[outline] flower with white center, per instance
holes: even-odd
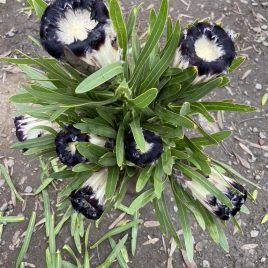
[[[56,152],[61,162],[62,163],[68,166],[74,166],[80,163],[83,163],[87,161],[77,150],[76,147],[76,143],[81,142],[89,142],[89,136],[80,132],[80,130],[76,129],[72,126],[66,126],[64,130],[60,131],[55,138]]]
[[[133,136],[132,132],[130,131],[125,134],[124,142],[125,156],[126,160],[131,162],[138,166],[142,167],[148,164],[151,164],[161,157],[161,155],[163,150],[163,146],[161,138],[156,134],[152,132],[146,130],[142,130],[143,132],[144,137],[145,141],[145,148],[144,152],[142,152],[138,149]]]
[[[70,200],[74,209],[78,212],[83,214],[86,218],[90,219],[95,220],[99,219],[103,212],[105,203],[105,193],[108,173],[107,169],[103,169],[99,171],[94,173],[93,173],[87,181],[83,184],[81,188],[73,192],[70,196]]]
[[[226,72],[229,66],[230,66],[236,55],[234,44],[234,36],[233,32],[227,32],[218,25],[202,22],[192,26],[187,30],[185,30],[177,49],[174,61],[173,66],[178,68],[185,69],[191,66],[197,66],[199,76],[194,83],[201,81],[205,81],[213,77]]]
[[[73,54],[90,65],[100,68],[109,64],[120,61],[120,51],[117,45],[117,39],[116,34],[109,19],[108,9],[102,0],[56,0],[55,2],[48,6],[43,15],[41,20],[40,33],[41,42],[46,51],[52,56],[60,60],[68,60],[65,55],[64,46],[71,50]]]
[[[89,134],[83,134],[77,129],[70,125],[65,127],[65,129],[59,132],[55,138],[56,152],[58,156],[60,161],[64,164],[68,166],[74,166],[78,164],[87,162],[87,159],[78,152],[75,145],[79,142],[88,142],[95,145],[102,147],[111,148],[110,141],[96,135],[92,134],[88,135]]]
[[[204,187],[194,180],[189,180],[180,175],[179,171],[173,170],[173,177],[177,179],[184,189],[188,192],[196,199],[200,202],[211,212],[222,220],[229,220],[231,216],[235,216],[239,212],[247,197],[247,192],[243,186],[232,179],[220,173],[216,170],[212,168],[212,173],[206,178],[211,184],[225,195],[231,202],[233,207],[229,208],[223,204],[214,196]]]
[[[38,129],[38,127],[42,127],[41,126],[53,128],[53,129],[58,128],[57,125],[45,120],[38,119],[27,115],[24,116],[20,115],[22,116],[15,117],[14,122],[16,130],[16,135],[19,141],[22,142],[30,139],[34,139],[42,136],[49,132],[44,129]]]

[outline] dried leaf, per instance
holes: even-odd
[[[259,246],[257,245],[259,244],[246,244],[241,247],[242,250],[249,250],[254,249]]]
[[[151,228],[160,226],[159,222],[157,221],[146,221],[145,223],[144,221],[144,226],[147,228]]]

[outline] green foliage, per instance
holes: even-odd
[[[227,252],[229,248],[221,222],[187,192],[183,190],[179,182],[173,178],[174,169],[180,171],[186,179],[197,183],[228,208],[233,206],[230,199],[205,178],[211,174],[211,167],[221,167],[222,173],[232,174],[236,179],[248,182],[245,178],[226,165],[210,158],[203,151],[207,146],[216,145],[230,136],[230,131],[222,131],[215,133],[206,133],[196,120],[196,115],[201,115],[210,123],[214,122],[213,112],[218,111],[241,112],[254,112],[255,108],[228,101],[205,101],[201,99],[214,90],[222,90],[229,81],[227,77],[221,76],[215,77],[205,82],[193,83],[198,74],[196,66],[183,70],[171,67],[182,31],[179,22],[173,23],[168,15],[168,0],[162,0],[158,14],[151,10],[149,17],[149,27],[143,47],[135,29],[138,12],[140,7],[132,9],[126,22],[117,0],[110,0],[109,4],[111,21],[117,33],[118,45],[122,51],[122,62],[110,64],[88,75],[65,63],[60,63],[53,59],[38,57],[32,58],[22,53],[22,57],[17,59],[10,58],[0,59],[12,64],[17,64],[30,80],[29,84],[23,86],[23,91],[9,99],[25,114],[55,123],[61,128],[65,125],[72,125],[83,133],[96,135],[116,141],[113,149],[106,148],[86,142],[79,142],[75,144],[77,151],[90,162],[77,164],[72,169],[55,162],[56,157],[54,140],[57,130],[44,126],[37,126],[47,132],[45,136],[12,145],[12,149],[27,149],[26,155],[43,156],[47,161],[49,167],[43,167],[42,181],[35,193],[43,195],[46,232],[48,239],[48,247],[46,253],[47,267],[76,267],[72,264],[61,259],[61,253],[56,247],[55,237],[59,234],[64,224],[70,220],[70,230],[77,252],[84,253],[81,239],[85,238],[84,260],[83,265],[68,244],[62,248],[75,262],[77,267],[89,267],[90,260],[88,251],[89,229],[84,230],[84,220],[81,215],[73,212],[67,197],[80,186],[95,172],[103,168],[108,168],[108,178],[105,193],[107,201],[105,213],[113,208],[123,210],[127,215],[129,220],[109,231],[91,246],[92,250],[108,238],[112,249],[106,260],[100,267],[109,267],[116,258],[121,267],[128,267],[124,251],[128,235],[124,235],[117,243],[111,238],[131,229],[131,249],[133,256],[136,251],[140,209],[150,203],[154,206],[156,219],[159,221],[161,230],[164,234],[173,238],[179,248],[185,247],[189,260],[193,260],[193,240],[190,223],[191,214],[202,229],[207,231],[213,240]],[[160,158],[152,165],[137,167],[125,160],[125,133],[130,130],[135,140],[137,149],[143,154],[146,150],[146,142],[142,130],[147,130],[160,134],[163,144],[163,152]],[[58,202],[57,207],[63,209],[62,218],[58,217],[52,213],[48,196],[45,190],[66,179],[69,183],[57,193]],[[165,202],[165,189],[170,184],[178,212],[177,216],[183,235],[179,237]],[[124,205],[124,199],[129,181],[136,179],[136,195],[129,207]],[[20,255],[17,261],[17,268],[22,261],[29,244],[35,218],[33,214]],[[41,0],[28,0],[29,4],[39,18],[47,5]],[[7,172],[1,164],[1,173],[18,200],[23,201],[13,185]],[[229,69],[229,73],[235,71],[245,59],[237,57]],[[23,218],[0,217],[0,221],[19,221]],[[267,215],[262,221],[267,221]],[[233,224],[237,225],[234,219]]]

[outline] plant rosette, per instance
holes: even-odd
[[[227,165],[209,157],[203,150],[208,147],[217,145],[231,135],[229,131],[207,133],[198,123],[196,115],[201,115],[210,123],[215,122],[212,113],[217,111],[238,112],[253,112],[255,108],[229,101],[204,101],[204,97],[217,88],[224,88],[229,82],[227,76],[241,65],[245,59],[236,55],[234,34],[225,30],[219,25],[205,21],[198,21],[182,30],[178,21],[173,22],[168,15],[168,0],[162,0],[158,13],[152,8],[149,13],[147,34],[141,40],[136,30],[136,21],[140,7],[134,7],[125,20],[117,0],[110,0],[107,6],[100,0],[57,0],[48,6],[40,0],[29,0],[30,5],[40,19],[40,45],[54,58],[42,57],[29,57],[21,52],[21,58],[4,58],[6,62],[17,64],[30,80],[11,100],[17,107],[17,115],[15,119],[16,133],[19,141],[12,148],[23,150],[25,155],[39,156],[48,163],[40,192],[45,190],[53,182],[60,185],[62,179],[68,179],[68,183],[58,194],[57,207],[66,210],[65,215],[72,218],[72,235],[79,250],[79,244],[75,226],[87,219],[100,221],[106,213],[115,208],[123,211],[134,220],[115,228],[114,235],[139,225],[137,216],[140,209],[149,203],[153,203],[155,215],[164,234],[173,237],[179,248],[185,248],[190,262],[193,258],[193,240],[189,218],[192,214],[203,230],[207,230],[214,241],[228,251],[223,228],[227,220],[238,227],[236,216],[239,212],[247,212],[245,201],[252,198],[245,185],[251,183]],[[179,238],[165,203],[165,190],[169,185],[172,192],[177,210],[178,221],[183,235]],[[124,200],[131,177],[135,182],[136,197],[128,208],[124,204]],[[123,249],[127,236],[114,245],[114,250]]]

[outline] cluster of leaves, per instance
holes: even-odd
[[[196,200],[182,189],[178,182],[172,179],[173,166],[188,178],[198,182],[227,207],[231,206],[230,200],[205,179],[211,172],[211,167],[217,168],[222,173],[226,173],[239,180],[248,182],[245,178],[226,165],[210,158],[203,151],[208,146],[217,145],[231,134],[228,130],[209,134],[195,121],[196,115],[201,115],[210,123],[215,122],[211,112],[218,111],[245,112],[254,111],[254,108],[234,103],[228,100],[217,102],[199,101],[213,90],[226,86],[230,80],[225,76],[217,77],[207,82],[192,84],[197,75],[197,70],[194,66],[184,70],[171,67],[181,34],[180,22],[173,23],[168,15],[168,0],[162,0],[159,12],[150,11],[147,35],[143,46],[135,28],[139,8],[133,7],[125,23],[117,0],[109,0],[110,17],[118,37],[118,44],[122,50],[122,62],[109,65],[89,75],[65,63],[60,63],[54,59],[38,57],[32,58],[20,52],[21,58],[5,58],[6,62],[17,64],[30,80],[29,84],[22,86],[17,95],[10,100],[17,105],[17,114],[24,114],[57,123],[61,126],[71,124],[84,133],[91,133],[115,140],[115,149],[111,150],[87,143],[77,143],[77,150],[91,162],[79,164],[71,169],[58,165],[54,142],[56,130],[43,126],[35,127],[47,130],[49,135],[13,145],[13,149],[27,149],[24,155],[34,155],[50,161],[36,194],[42,193],[45,204],[49,204],[45,188],[57,181],[68,180],[68,184],[58,194],[58,208],[67,210],[55,228],[49,208],[45,206],[47,234],[50,238],[47,255],[48,265],[56,261],[55,248],[55,236],[67,220],[71,218],[72,233],[78,252],[82,253],[80,240],[85,234],[88,241],[88,232],[84,231],[83,219],[72,211],[69,205],[68,197],[73,190],[77,189],[89,178],[90,174],[103,167],[108,168],[108,178],[106,190],[107,211],[113,208],[122,210],[134,218],[134,220],[118,227],[95,244],[93,248],[109,237],[132,228],[132,253],[135,252],[139,210],[151,201],[163,233],[172,236],[179,247],[185,247],[189,259],[193,260],[193,242],[189,218],[190,214],[194,217],[203,230],[207,230],[214,241],[228,252],[228,245],[223,229],[223,223],[217,219]],[[141,129],[145,129],[159,134],[164,144],[163,154],[156,164],[141,168],[130,166],[126,163],[124,156],[124,132],[131,130],[138,148],[142,152],[145,148],[145,142]],[[183,241],[177,234],[165,202],[164,191],[169,184],[178,210],[178,220],[183,233]],[[136,185],[137,196],[128,208],[124,204],[124,199],[129,181],[133,177],[137,178]],[[110,239],[113,250],[105,265],[112,262],[117,256],[123,263],[122,251],[127,235],[116,244]],[[40,18],[46,5],[42,0],[29,0],[30,4]],[[230,74],[243,63],[243,58],[237,57],[229,69]],[[186,133],[191,130],[200,135],[189,138]],[[234,217],[232,223],[240,228]],[[65,247],[72,256],[71,248]]]

